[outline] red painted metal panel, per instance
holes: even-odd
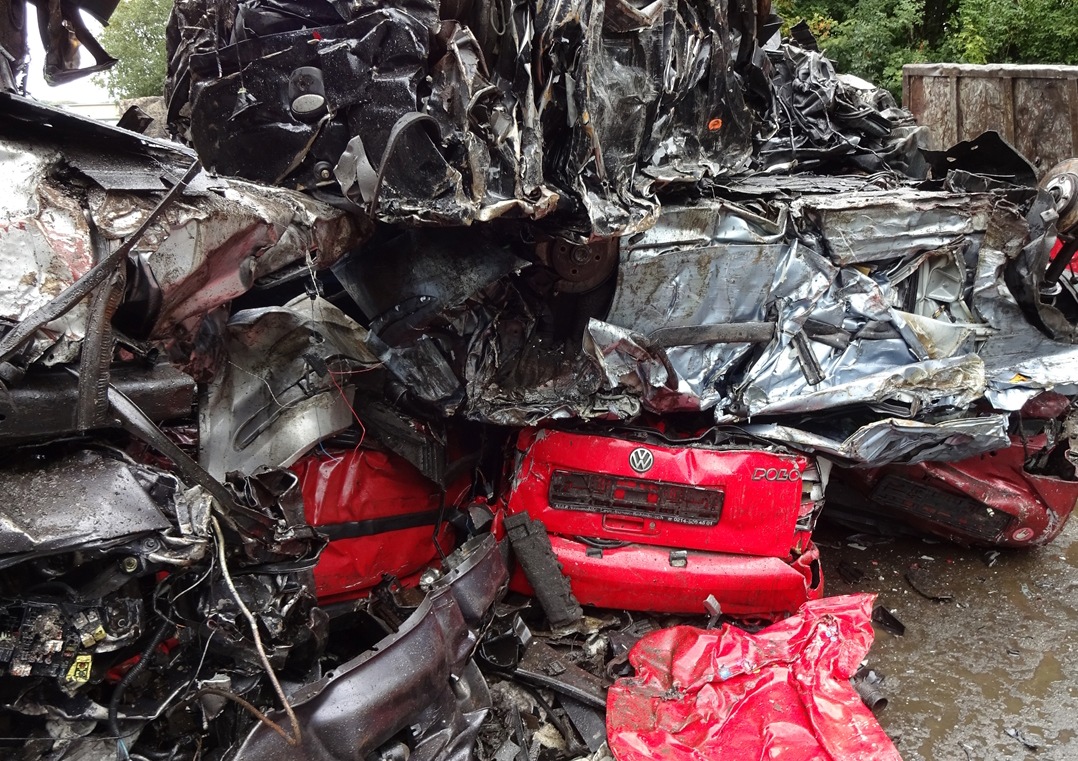
[[[530,429],[521,434],[507,506],[508,513],[525,512],[545,525],[554,551],[580,603],[600,607],[675,613],[704,613],[704,600],[712,593],[729,615],[768,618],[789,615],[807,600],[823,594],[818,555],[807,530],[797,530],[798,518],[817,509],[800,478],[811,466],[807,457],[758,449],[660,444],[610,436]],[[527,594],[531,590],[519,568],[510,585]]]
[[[1011,447],[956,462],[935,462],[890,466],[882,469],[845,471],[841,477],[854,491],[879,505],[878,510],[894,513],[916,527],[964,543],[998,546],[1024,547],[1048,543],[1060,533],[1078,500],[1078,482],[1028,472],[1024,466],[1025,460],[1044,448],[1047,442],[1044,434],[1023,440],[1014,436]],[[892,487],[895,483],[904,486],[908,501]]]
[[[901,761],[898,752],[870,711],[862,703],[849,681],[873,642],[871,614],[874,595],[851,595],[808,602],[798,614],[752,635],[729,625],[713,631],[684,626],[661,630],[644,637],[628,654],[636,675],[618,680],[608,691],[607,727],[610,749],[619,761],[696,761],[700,759],[797,759],[801,761]]]
[[[313,526],[326,528],[358,522],[420,514],[439,509],[441,492],[411,464],[394,454],[365,449],[307,456],[292,467],[301,481],[306,518]],[[422,525],[331,541],[314,569],[318,598],[323,603],[364,596],[388,574],[404,579],[423,569],[437,557],[433,536],[433,521]],[[438,539],[446,552],[452,551],[451,528],[444,527]]]
[[[671,564],[670,548],[636,545],[601,550],[601,556],[583,543],[562,537],[551,536],[552,547],[570,581],[572,591],[582,605],[665,613],[705,614],[704,601],[710,593],[720,602],[723,612],[734,616],[773,619],[793,613],[807,600],[821,597],[823,589],[818,550],[811,542],[797,560],[693,551],[686,552],[684,568]],[[518,566],[511,580],[511,589],[530,595],[531,589]]]
[[[803,507],[801,474],[809,464],[805,457],[751,449],[732,449],[646,444],[623,438],[552,431],[528,431],[519,438],[520,460],[513,477],[507,508],[512,513],[527,511],[531,517],[544,523],[550,533],[568,536],[585,536],[678,548],[785,558],[796,543],[795,525]],[[600,474],[614,480],[607,493],[626,492],[650,482],[654,487],[652,507],[626,508],[625,501],[608,508],[597,505],[589,508],[552,504],[552,490],[557,497],[559,474]],[[716,521],[691,523],[675,516],[664,498],[678,487],[689,487],[680,494],[685,501],[694,501],[702,491],[721,496],[721,513]],[[644,473],[634,469],[629,459],[638,448],[648,452],[652,464]]]

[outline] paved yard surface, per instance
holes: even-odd
[[[885,676],[883,687],[891,704],[878,714],[882,724],[895,741],[906,761],[992,761],[996,759],[1031,759],[1059,761],[1078,760],[1078,521],[1072,521],[1053,544],[1031,551],[1002,551],[995,557],[987,551],[913,539],[894,539],[858,550],[846,529],[825,526],[819,531],[828,594],[874,591],[906,626],[905,636],[896,636],[876,626],[877,639],[869,656],[870,666]],[[866,572],[858,583],[849,583],[837,573],[840,561]],[[905,575],[915,565],[915,578],[924,591],[952,600],[934,602],[914,590]]]

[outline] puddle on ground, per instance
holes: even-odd
[[[893,611],[908,629],[902,638],[876,627],[876,642],[869,655],[870,666],[885,676],[884,688],[890,703],[878,716],[906,761],[994,761],[998,759],[1035,759],[1039,761],[1071,761],[1078,758],[1075,718],[1078,708],[1078,521],[1070,523],[1052,545],[1027,551],[1001,551],[990,567],[988,550],[913,539],[897,539],[861,550],[848,546],[846,529],[822,525],[816,535],[822,546],[827,595],[877,591],[880,602]],[[926,599],[909,585],[904,575],[914,563],[933,589],[944,590],[954,598],[944,602]],[[847,584],[835,570],[842,560],[866,572],[858,584]],[[1027,748],[1021,740],[1037,745],[1036,752]]]

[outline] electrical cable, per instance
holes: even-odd
[[[249,624],[259,658],[279,700],[291,723],[292,735],[281,734],[286,743],[292,747],[297,747],[300,743],[302,735],[298,720],[270,663],[263,646],[256,619],[243,601],[234,584],[227,565],[224,536],[216,516],[211,516],[211,522],[217,542],[218,559],[225,583],[243,615]]]

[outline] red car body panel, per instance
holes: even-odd
[[[440,490],[409,463],[395,454],[366,449],[355,449],[308,456],[292,466],[301,482],[306,520],[332,538],[314,570],[317,594],[322,604],[364,596],[388,574],[403,581],[424,569],[437,557],[433,536],[436,517],[442,498]],[[448,553],[452,548],[451,527],[441,529],[439,542]]]
[[[1059,534],[1078,501],[1078,482],[1029,472],[1023,467],[1027,458],[1042,450],[1048,442],[1043,434],[1022,440],[1014,436],[1010,447],[956,462],[933,462],[893,466],[872,470],[849,470],[841,473],[841,486],[835,491],[844,505],[857,500],[873,506],[880,515],[899,518],[915,528],[966,544],[1008,547],[1025,547],[1046,544]]]
[[[644,444],[628,439],[553,431],[525,431],[517,445],[523,456],[514,478],[508,505],[509,513],[526,511],[554,534],[593,537],[687,549],[787,558],[796,541],[795,527],[802,509],[802,474],[808,466],[807,457],[750,449],[730,449]],[[647,449],[654,463],[644,474],[630,466],[630,455],[637,449]],[[589,501],[582,493],[587,484],[570,482],[559,474],[588,475],[600,496]],[[621,501],[622,507],[598,504],[646,484],[655,489]],[[669,502],[680,495],[691,509],[666,509]],[[717,496],[716,504],[706,505],[707,493]]]
[[[793,613],[805,602],[823,594],[817,549],[811,544],[811,522],[818,505],[809,495],[817,478],[814,462],[803,456],[758,449],[656,444],[611,436],[528,429],[518,439],[517,458],[505,509],[511,514],[522,512],[543,523],[575,596],[583,605],[674,613],[704,613],[703,601],[713,593],[727,613],[743,616],[772,617]],[[515,590],[530,594],[530,586],[518,567],[510,584]],[[637,450],[647,450],[642,463],[632,459]]]
[[[634,676],[619,678],[608,691],[606,711],[608,747],[618,761],[698,761],[705,759],[812,761],[902,761],[891,740],[855,691],[850,682],[875,638],[871,618],[875,595],[849,595],[807,603],[797,615],[752,634],[730,625],[711,630],[687,626],[667,628],[646,635],[628,653]]]
[[[632,544],[622,547],[603,549],[601,555],[584,543],[563,537],[551,536],[551,544],[580,604],[606,608],[622,608],[662,613],[705,614],[704,601],[711,594],[720,602],[723,612],[729,615],[777,619],[793,613],[807,600],[820,598],[823,592],[818,549],[810,542],[803,553],[791,562],[779,558],[692,551],[686,551],[683,567],[671,565],[670,548]],[[530,595],[531,589],[518,566],[511,580],[511,589]]]

